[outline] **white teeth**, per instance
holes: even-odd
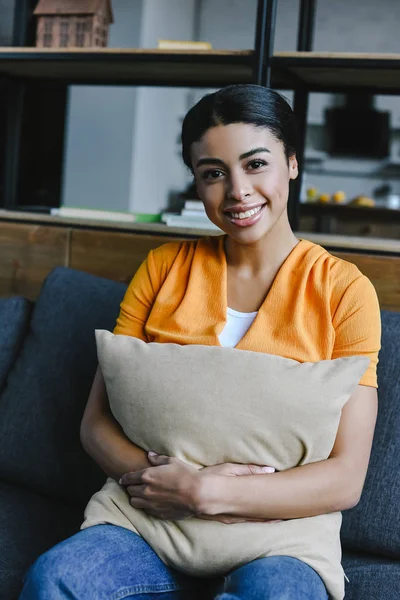
[[[259,206],[259,207],[252,209],[249,210],[245,212],[235,213],[231,213],[234,218],[237,219],[243,219],[248,218],[253,215],[259,212],[262,208],[262,206]]]

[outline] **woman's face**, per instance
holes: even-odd
[[[255,243],[271,230],[286,211],[289,189],[289,181],[296,178],[298,174],[297,160],[295,156],[290,157],[288,164],[282,143],[276,139],[269,129],[243,123],[216,126],[206,131],[201,140],[192,144],[191,156],[197,189],[209,219],[231,237],[242,243]]]

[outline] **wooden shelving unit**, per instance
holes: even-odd
[[[30,180],[23,175],[32,154],[33,139],[37,134],[38,110],[52,93],[49,109],[42,109],[46,120],[51,111],[54,125],[62,123],[68,85],[119,85],[174,86],[214,88],[236,83],[256,83],[284,90],[294,90],[294,108],[300,125],[299,162],[304,169],[304,152],[307,124],[308,92],[338,92],[361,91],[371,94],[400,94],[400,54],[387,54],[314,52],[312,48],[316,0],[299,0],[299,21],[297,52],[273,52],[277,0],[258,0],[255,43],[253,50],[171,51],[152,49],[119,49],[111,48],[79,49],[39,49],[35,47],[18,47],[0,48],[0,106],[5,104],[8,111],[3,154],[0,146],[0,168],[4,164],[3,190],[0,171],[0,207],[15,209],[22,206],[21,199],[28,205],[57,206],[53,203],[61,187],[61,175],[36,183],[31,199],[26,202],[27,188],[20,183]],[[56,139],[52,173],[56,172],[63,150],[63,126],[57,129],[51,122],[46,137],[41,129],[41,138],[48,147]],[[294,228],[299,227],[301,175],[293,185],[293,194],[289,203],[289,215]],[[23,26],[15,44],[24,43]],[[23,134],[26,123],[30,124],[26,141]],[[31,107],[30,121],[26,117],[26,104]],[[46,202],[41,191],[47,186]],[[44,156],[39,165],[45,163],[48,157]],[[32,163],[31,175],[37,166]]]

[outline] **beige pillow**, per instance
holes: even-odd
[[[280,471],[328,458],[334,444],[342,409],[368,366],[369,358],[353,357],[313,363],[303,363],[277,356],[229,348],[206,346],[147,343],[131,337],[117,335],[104,331],[96,331],[99,362],[104,376],[112,412],[129,438],[142,448],[179,458],[199,468],[224,462],[249,463],[271,465]],[[94,495],[86,508],[83,528],[102,523],[112,523],[138,532],[167,564],[193,576],[216,576],[262,556],[287,555],[301,559],[319,572],[332,598],[343,599],[344,587],[339,534],[341,522],[341,512],[274,523],[243,523],[230,525],[193,518],[175,522],[157,519],[131,507],[125,489],[110,478],[101,491]]]

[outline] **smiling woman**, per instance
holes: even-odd
[[[102,371],[97,371],[81,426],[81,440],[86,450],[110,478],[88,504],[81,532],[40,557],[28,573],[21,600],[52,598],[140,598],[244,600],[290,598],[313,600],[343,600],[344,576],[340,560],[340,512],[355,505],[360,497],[369,461],[377,410],[376,371],[380,341],[380,315],[375,289],[356,267],[329,254],[324,248],[296,237],[289,225],[287,206],[290,181],[298,176],[294,114],[285,99],[272,90],[252,85],[230,86],[201,99],[186,115],[182,131],[182,158],[193,174],[199,195],[211,220],[225,232],[223,236],[165,245],[151,252],[132,280],[124,298],[114,333],[157,344],[214,346],[221,364],[221,379],[213,378],[216,397],[239,421],[232,430],[232,446],[240,437],[240,417],[245,415],[264,430],[252,400],[261,394],[259,386],[250,385],[234,410],[227,382],[238,373],[230,373],[230,351],[240,360],[242,350],[279,356],[297,363],[316,363],[359,356],[367,357],[369,365],[342,409],[329,456],[313,461],[304,455],[289,468],[278,464],[238,464],[224,453],[224,463],[197,468],[181,457],[190,456],[193,439],[181,438],[182,456],[158,456],[132,443],[111,411]],[[216,525],[218,533],[210,537],[210,551],[205,553],[206,571],[217,576],[199,579],[194,576],[199,552],[195,535],[192,543],[174,547],[179,556],[173,566],[144,533],[132,528],[132,515],[138,510],[161,521],[171,544],[182,520],[201,531]],[[217,542],[228,539],[225,527],[260,528],[260,523],[268,532],[257,559],[220,569],[216,568],[231,548],[221,549]],[[299,410],[304,418],[314,390],[297,386],[297,379],[289,396],[290,406],[275,428],[303,443],[297,431]],[[189,407],[181,417],[191,418],[193,431],[203,431],[208,415],[200,393],[195,400],[189,373],[182,368],[179,391]],[[175,398],[161,380],[157,382],[169,400],[161,395],[155,411],[161,415]],[[183,568],[188,552],[193,556],[191,573]],[[145,413],[146,425],[153,433],[158,425]],[[207,427],[203,444],[217,443]],[[207,364],[202,363],[200,376],[208,383]],[[279,386],[272,407],[282,406]],[[252,447],[256,431],[245,439]],[[182,403],[175,399],[178,413]]]
[[[272,229],[280,217],[284,222],[279,226],[288,229],[286,210],[289,181],[297,177],[298,171],[295,151],[297,134],[293,114],[287,102],[277,93],[258,86],[233,86],[220,91],[217,95],[208,95],[191,109],[184,120],[182,135],[184,161],[194,174],[199,196],[203,200],[208,217],[224,231],[234,237],[237,233],[248,242]],[[251,226],[259,223],[263,225],[256,228]]]

